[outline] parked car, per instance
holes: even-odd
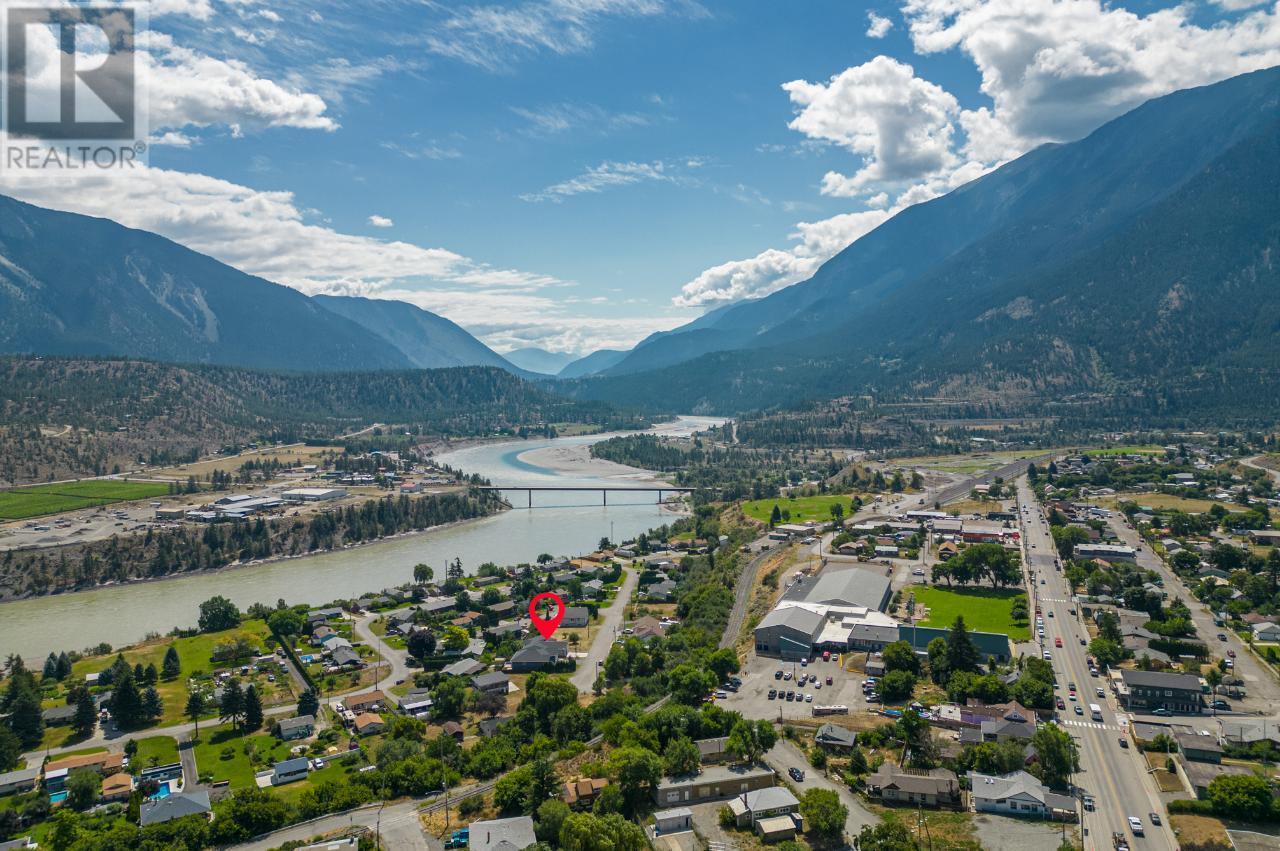
[[[768,699],[772,700],[776,698],[777,694],[777,688],[771,688],[768,693]]]
[[[792,767],[787,770],[789,775],[795,782],[803,782],[805,775],[804,771],[794,767]]]
[[[783,675],[783,670],[779,669],[775,671],[775,680],[779,680],[783,679],[784,673]]]
[[[1123,749],[1129,749],[1129,744],[1127,739],[1122,736],[1118,738],[1119,745]]]
[[[1164,707],[1158,707],[1152,710],[1153,715],[1165,717],[1172,716],[1173,713],[1168,709]]]

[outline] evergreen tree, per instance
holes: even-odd
[[[150,685],[142,694],[141,711],[144,718],[151,721],[159,719],[163,714],[163,702],[156,688]]]
[[[127,729],[138,726],[143,718],[142,703],[142,698],[137,685],[131,673],[127,673],[115,684],[111,700],[112,713],[118,726]]]
[[[979,653],[977,649],[969,635],[962,616],[957,616],[947,639],[947,647],[946,666],[949,674],[961,671],[977,671],[979,662]]]
[[[224,687],[219,706],[220,721],[230,721],[235,728],[239,729],[240,720],[244,712],[244,695],[238,680],[233,678]]]
[[[9,703],[9,726],[24,748],[32,749],[38,746],[43,738],[44,724],[39,693],[28,687],[19,691]]]
[[[154,686],[158,681],[159,675],[154,663],[150,663],[144,671],[144,675],[141,681],[148,686]]]
[[[71,674],[72,668],[72,664],[66,652],[59,653],[57,664],[57,679],[60,681],[64,680]]]
[[[261,701],[255,686],[250,684],[244,693],[244,728],[251,730],[255,730],[261,727],[263,722],[263,711]]]
[[[162,675],[165,680],[171,680],[176,678],[181,672],[181,665],[180,658],[174,645],[170,645],[164,657],[162,665]]]
[[[73,724],[74,730],[78,735],[86,737],[92,733],[96,726],[98,713],[97,708],[92,697],[87,690],[81,689],[75,704],[76,709]]]
[[[198,691],[190,691],[185,709],[185,716],[192,721],[194,725],[194,738],[198,739],[199,735],[198,728],[199,719],[204,711],[204,699],[202,694]]]
[[[43,678],[46,680],[53,680],[57,679],[57,656],[52,652],[50,652],[44,663],[43,670]]]
[[[308,689],[299,696],[297,711],[299,715],[310,715],[315,716],[318,711],[319,703],[318,695],[314,689]]]

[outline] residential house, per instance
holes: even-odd
[[[1253,634],[1255,642],[1280,642],[1280,624],[1268,622],[1261,622],[1253,625]]]
[[[754,826],[761,819],[789,815],[799,811],[799,801],[786,786],[770,786],[738,794],[727,803],[738,827]]]
[[[1189,761],[1180,755],[1176,758],[1177,766],[1186,778],[1197,798],[1202,800],[1207,798],[1207,790],[1212,781],[1222,776],[1253,776],[1253,770],[1243,765],[1223,764]]]
[[[442,733],[452,738],[461,743],[465,737],[465,733],[461,724],[455,721],[446,721],[442,726]]]
[[[45,776],[61,771],[68,772],[81,768],[93,768],[105,777],[119,772],[124,769],[124,754],[120,752],[99,752],[95,753],[71,756],[49,762],[44,767]]]
[[[126,800],[130,797],[133,790],[133,777],[125,771],[108,776],[102,780],[101,799],[104,803]]]
[[[946,561],[958,554],[958,548],[956,544],[950,541],[946,541],[938,546],[937,553],[939,560]]]
[[[321,646],[324,653],[331,653],[340,648],[352,649],[353,645],[349,640],[335,633],[331,633],[321,639]]]
[[[500,640],[509,636],[516,635],[521,635],[526,631],[527,627],[523,622],[516,620],[511,621],[505,621],[498,624],[485,630],[485,634]]]
[[[1026,815],[1044,818],[1074,818],[1076,803],[1074,798],[1052,792],[1029,773],[1020,771],[1001,776],[986,775],[978,772],[969,771],[971,803],[976,811],[1010,815]]]
[[[491,614],[500,618],[509,617],[517,613],[517,602],[510,600],[502,600],[486,606],[486,610]]]
[[[653,814],[654,818],[654,831],[656,836],[662,836],[689,831],[693,829],[692,822],[693,814],[691,810],[682,807],[657,811]]]
[[[363,736],[368,735],[374,735],[383,732],[386,726],[384,720],[380,714],[373,712],[363,712],[356,715],[353,722],[353,727],[357,735]]]
[[[472,676],[485,670],[485,666],[474,659],[466,658],[453,663],[440,670],[442,674],[465,677]]]
[[[584,628],[589,624],[591,612],[589,608],[583,607],[566,606],[564,616],[561,621],[560,626],[566,628]]]
[[[651,616],[646,616],[636,620],[632,625],[632,633],[638,639],[647,642],[654,639],[663,637],[665,633],[665,629],[661,623],[655,618]]]
[[[568,781],[564,784],[563,800],[571,808],[587,810],[591,808],[596,798],[608,784],[608,780],[601,778],[581,778]]]
[[[42,718],[46,726],[63,726],[71,724],[74,720],[77,709],[75,705],[62,705],[43,710],[42,714]]]
[[[279,762],[274,765],[271,777],[272,785],[281,785],[307,778],[310,768],[310,760],[305,757],[296,757]]]
[[[507,674],[500,672],[491,672],[472,677],[471,682],[473,688],[480,692],[501,695],[506,695],[510,689],[510,679]]]
[[[815,732],[815,743],[834,750],[850,751],[856,744],[856,733],[843,727],[838,726],[831,723],[826,723]]]
[[[342,608],[338,607],[330,607],[332,608],[318,609],[307,612],[306,617],[308,625],[313,627],[319,624],[342,619],[344,613]]]
[[[495,716],[490,718],[485,718],[478,722],[478,728],[479,732],[482,737],[490,737],[496,734],[503,725],[511,720],[511,716]]]
[[[968,728],[961,731],[960,740],[962,744],[1029,739],[1035,734],[1036,727],[1034,713],[1016,704],[1012,704],[1003,709],[996,717],[987,718],[981,721],[978,729]]]
[[[321,646],[326,638],[335,635],[334,629],[327,625],[320,625],[313,630],[310,641],[312,646]]]
[[[537,843],[534,831],[533,820],[528,815],[504,819],[475,821],[469,825],[469,851],[520,851]]]
[[[899,768],[890,763],[886,763],[866,781],[871,795],[877,795],[884,801],[889,803],[931,807],[955,805],[961,800],[958,779],[953,772],[943,769],[920,771]]]
[[[664,602],[670,600],[676,589],[676,582],[670,578],[649,585],[645,590],[645,599],[657,602]]]
[[[510,672],[517,673],[545,670],[553,668],[568,657],[568,647],[565,642],[550,640],[539,637],[530,639],[513,655],[504,668]]]
[[[485,616],[478,612],[469,611],[450,621],[451,625],[458,626],[465,629],[470,628],[475,621],[482,619]]]
[[[707,766],[700,773],[664,778],[654,790],[654,801],[661,806],[702,802],[734,796],[775,785],[776,776],[772,769],[762,765],[738,765],[734,766]]]
[[[378,711],[387,702],[384,693],[380,690],[373,691],[344,697],[342,701],[342,706],[349,711],[356,713],[368,711]]]
[[[1179,750],[1187,760],[1212,763],[1221,763],[1224,749],[1215,736],[1202,734],[1189,730],[1174,732],[1173,737],[1178,746]]]
[[[359,655],[350,647],[338,647],[331,653],[331,659],[334,665],[342,667],[362,667],[364,664]]]
[[[41,769],[36,767],[17,769],[0,775],[0,796],[29,791],[35,788]]]
[[[172,793],[165,797],[145,802],[140,807],[140,823],[143,827],[193,815],[201,815],[208,818],[212,811],[208,791],[197,791]]]
[[[277,736],[284,741],[289,741],[313,735],[315,727],[315,717],[309,714],[296,717],[280,719],[277,723]]]

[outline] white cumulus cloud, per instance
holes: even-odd
[[[868,28],[866,31],[866,37],[874,39],[879,39],[885,37],[892,28],[893,22],[888,18],[880,15],[873,11],[868,11],[867,15],[868,19]]]
[[[368,223],[374,227],[383,228],[389,228],[394,226],[394,221],[390,218],[375,214],[368,216]]]

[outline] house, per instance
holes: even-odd
[[[367,711],[375,711],[381,708],[387,699],[381,690],[375,690],[366,693],[344,697],[342,701],[343,707],[349,711],[356,713]]]
[[[321,646],[324,653],[331,653],[340,648],[352,649],[353,645],[348,639],[334,633],[331,633],[321,639]]]
[[[314,715],[303,715],[298,717],[281,719],[277,724],[277,736],[284,741],[290,741],[295,739],[309,737],[314,733],[315,723]]]
[[[1209,735],[1204,735],[1188,730],[1173,733],[1173,738],[1181,752],[1187,760],[1212,763],[1221,763],[1223,754],[1223,748],[1215,736]]]
[[[322,625],[315,628],[312,633],[310,643],[314,646],[319,646],[323,644],[326,638],[335,635],[334,629],[327,625]]]
[[[1253,633],[1254,641],[1259,642],[1280,642],[1280,624],[1268,622],[1261,622],[1253,625]]]
[[[1030,739],[1035,733],[1036,727],[1034,714],[1018,705],[1012,705],[993,718],[987,718],[981,721],[977,729],[967,728],[961,731],[960,740],[962,744]]]
[[[528,815],[510,818],[472,822],[469,827],[469,851],[520,851],[537,843],[534,832],[533,821]]]
[[[511,716],[494,716],[494,717],[483,719],[478,723],[478,728],[479,732],[482,737],[492,737],[503,725],[511,720]]]
[[[440,670],[442,674],[457,676],[472,676],[485,670],[485,666],[479,662],[470,658],[466,658],[453,663]]]
[[[341,667],[362,667],[363,663],[359,655],[350,647],[338,647],[331,653],[331,659],[333,664]]]
[[[101,800],[106,803],[129,799],[133,789],[133,779],[131,775],[125,772],[121,772],[109,776],[103,779],[101,790]]]
[[[714,764],[724,762],[730,759],[731,755],[727,748],[728,737],[714,737],[695,741],[694,745],[698,748],[701,764]]]
[[[274,765],[271,777],[272,785],[281,785],[300,780],[305,779],[310,771],[310,761],[305,757],[297,757],[279,762]]]
[[[601,778],[581,778],[565,782],[562,798],[566,804],[572,808],[585,809],[590,809],[596,798],[608,784],[608,780]]]
[[[485,616],[478,612],[469,611],[450,621],[451,625],[458,626],[465,629],[470,627],[476,621]]]
[[[766,843],[781,842],[794,839],[799,823],[803,820],[799,814],[774,816],[759,819],[755,823],[755,828],[762,841]]]
[[[343,616],[343,610],[339,607],[331,607],[333,608],[318,609],[307,612],[306,617],[308,625],[314,627],[319,624],[325,623],[332,620],[340,620]]]
[[[544,639],[539,637],[530,639],[509,660],[505,667],[509,672],[520,673],[543,670],[553,668],[568,657],[568,645],[564,642]]]
[[[212,810],[208,791],[203,791],[172,793],[166,797],[144,802],[140,810],[140,823],[143,827],[193,815],[201,815],[208,818]]]
[[[584,628],[589,624],[591,612],[587,607],[581,607],[567,606],[563,617],[559,626],[566,628]]]
[[[948,541],[939,545],[937,549],[937,556],[940,561],[946,561],[958,554],[958,548],[955,543]]]
[[[582,588],[585,596],[595,599],[601,598],[604,594],[604,584],[602,580],[597,579],[593,579],[583,583]]]
[[[856,733],[847,729],[828,722],[818,729],[815,735],[815,743],[828,748],[847,751],[852,749],[856,744]]]
[[[1051,792],[1033,776],[1023,770],[1001,776],[985,775],[971,770],[968,775],[971,787],[970,798],[976,811],[1010,815],[1026,815],[1044,818],[1074,818],[1076,802],[1072,797]]]
[[[1253,776],[1253,771],[1244,765],[1219,764],[1189,761],[1179,755],[1175,761],[1197,797],[1202,800],[1206,798],[1209,785],[1218,777],[1231,775],[1246,776]]]
[[[1201,688],[1199,678],[1188,674],[1122,669],[1116,693],[1125,708],[1147,711],[1157,708],[1164,708],[1173,712],[1197,714],[1201,713]]]
[[[485,630],[485,634],[494,638],[501,639],[513,635],[522,635],[527,629],[526,625],[520,621],[505,621],[498,624]]]
[[[461,724],[455,721],[446,721],[442,726],[442,734],[450,737],[461,743],[465,736],[464,730]]]
[[[664,636],[665,630],[662,624],[655,618],[651,616],[646,616],[636,620],[632,625],[633,634],[637,639],[647,642],[656,638],[660,638]]]
[[[735,818],[736,824],[740,827],[752,826],[761,819],[792,814],[799,810],[799,801],[786,786],[770,786],[764,788],[748,791],[736,796],[727,803]]]
[[[676,582],[668,578],[650,585],[645,590],[645,598],[650,601],[663,602],[670,600],[676,589]]]
[[[499,672],[491,672],[472,677],[471,684],[478,692],[506,695],[509,691],[510,679],[506,674]]]
[[[373,712],[363,712],[355,716],[353,723],[353,727],[357,735],[374,735],[383,732],[386,726],[384,721],[380,714]]]
[[[0,796],[21,792],[26,792],[35,788],[40,772],[40,767],[34,767],[13,770],[0,775]]]
[[[98,752],[67,757],[47,763],[44,767],[45,777],[60,772],[66,773],[81,768],[93,768],[104,776],[118,773],[124,769],[124,754],[120,752]]]
[[[886,763],[867,780],[868,788],[872,795],[878,795],[883,802],[932,807],[957,804],[961,800],[958,779],[953,772],[943,769],[928,771],[917,771],[901,769],[890,763]]]
[[[673,808],[654,812],[654,831],[656,836],[692,831],[692,811],[687,808]]]
[[[77,710],[76,706],[70,705],[63,705],[49,708],[42,712],[42,718],[46,726],[62,726],[71,724],[74,720]]]
[[[699,773],[665,778],[654,789],[654,801],[660,805],[670,805],[702,802],[729,797],[773,786],[776,778],[772,769],[762,765],[740,765],[736,766],[708,766]]]
[[[502,600],[486,606],[488,612],[500,618],[512,615],[517,612],[517,603],[511,600]]]

